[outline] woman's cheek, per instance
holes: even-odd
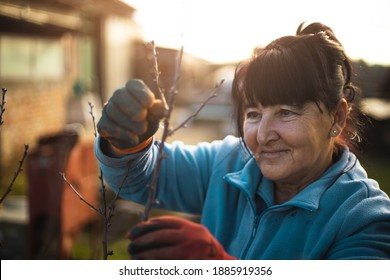
[[[257,142],[257,129],[255,125],[253,124],[244,124],[244,140],[249,149],[253,151],[256,150]]]

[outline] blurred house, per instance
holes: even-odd
[[[85,1],[71,0],[37,0],[33,1],[19,0],[1,0],[0,5],[0,86],[8,89],[6,109],[3,128],[1,132],[0,143],[1,162],[3,165],[19,156],[24,143],[28,143],[33,148],[40,136],[60,132],[67,123],[75,121],[76,117],[68,113],[68,103],[81,96],[92,95],[90,102],[98,102],[98,109],[102,100],[120,84],[124,83],[132,74],[134,70],[132,59],[135,49],[133,45],[135,41],[141,40],[141,29],[133,20],[134,9],[118,0],[89,0]],[[83,109],[88,110],[87,100],[83,100],[85,104]]]
[[[93,212],[77,198],[65,184],[57,172],[64,172],[68,179],[89,202],[98,202],[97,191],[99,186],[96,161],[93,155],[93,131],[88,102],[95,104],[94,115],[98,120],[101,106],[118,87],[123,86],[130,77],[144,79],[150,87],[154,89],[150,51],[143,40],[141,29],[133,19],[134,9],[118,0],[1,0],[0,5],[0,86],[7,88],[6,111],[0,134],[0,187],[4,186],[10,178],[4,178],[4,167],[10,164],[17,164],[25,144],[31,145],[26,163],[28,203],[7,203],[14,209],[16,204],[21,213],[16,225],[12,215],[15,211],[11,209],[11,217],[3,208],[0,217],[0,237],[3,245],[0,254],[4,259],[15,258],[68,258],[74,237],[83,225],[97,218]],[[172,122],[175,126],[194,113],[200,104],[207,99],[217,83],[223,78],[227,81],[218,91],[218,97],[212,100],[190,124],[188,129],[183,129],[175,135],[188,143],[219,138],[226,134],[226,124],[230,115],[230,94],[229,81],[235,67],[216,65],[184,53],[181,68],[178,90]],[[159,69],[161,73],[160,86],[166,94],[172,86],[178,50],[157,47]],[[23,236],[23,243],[15,242],[15,236]],[[29,249],[27,255],[26,244]]]
[[[93,153],[93,133],[86,128],[91,128],[92,120],[88,114],[88,101],[95,103],[95,116],[98,117],[101,104],[114,89],[133,75],[134,67],[132,58],[135,50],[134,42],[142,39],[140,29],[133,19],[134,9],[118,0],[34,0],[1,0],[0,5],[0,86],[8,89],[6,97],[6,111],[0,135],[0,186],[6,185],[9,178],[5,178],[3,167],[11,163],[16,163],[23,151],[24,143],[29,144],[30,148],[25,170],[28,175],[28,219],[16,224],[5,216],[1,214],[0,233],[2,245],[1,255],[3,259],[16,258],[68,258],[75,234],[87,223],[95,219],[96,215],[69,190],[57,172],[65,172],[70,182],[82,192],[89,202],[98,204],[98,177],[96,160]],[[28,228],[28,254],[26,246],[17,246],[27,241],[15,242],[15,230],[25,236]]]
[[[80,121],[91,125],[87,102],[96,103],[95,113],[98,118],[100,105],[120,86],[125,84],[128,79],[134,77],[144,79],[152,88],[151,65],[146,62],[150,60],[142,35],[141,29],[133,19],[134,9],[119,0],[37,0],[33,1],[19,0],[2,0],[0,6],[0,86],[8,89],[5,122],[0,137],[0,167],[18,159],[26,142],[33,149],[40,137],[57,133],[65,128],[66,124]],[[177,103],[198,103],[204,100],[220,79],[218,72],[222,65],[214,65],[201,59],[185,54],[183,59]],[[168,91],[172,84],[177,50],[158,48],[158,58],[161,75],[160,86]],[[223,103],[228,100],[222,95],[210,103],[225,98]]]

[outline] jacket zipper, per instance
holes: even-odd
[[[242,259],[246,259],[246,256],[251,246],[257,232],[260,221],[264,216],[266,214],[272,211],[279,211],[279,210],[284,208],[284,207],[280,205],[275,205],[277,206],[272,206],[265,210],[260,213],[256,214],[255,213],[251,237],[247,244],[243,254],[242,255]]]
[[[255,237],[259,223],[260,217],[259,213],[258,216],[257,214],[254,218],[254,224],[252,232],[251,240],[253,240],[254,236]]]
[[[254,217],[254,219],[252,231],[251,237],[249,241],[248,242],[243,254],[242,255],[242,259],[245,259],[249,249],[251,246],[256,234],[258,227],[260,219],[261,214],[256,214]]]

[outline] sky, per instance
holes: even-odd
[[[282,36],[294,34],[299,24],[304,21],[310,22],[319,21],[331,27],[344,46],[348,55],[353,59],[362,59],[371,64],[390,65],[390,0],[327,0],[323,1],[311,0],[123,0],[137,9],[135,19],[143,29],[145,41],[155,40],[156,45],[177,49],[183,46],[185,52],[215,63],[235,62],[249,57],[256,46],[263,46],[275,39]]]

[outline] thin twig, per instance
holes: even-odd
[[[23,165],[24,161],[27,156],[29,147],[29,145],[25,144],[24,147],[24,152],[22,158],[19,162],[18,168],[17,169],[14,174],[13,178],[10,184],[6,190],[6,191],[0,199],[0,204],[3,202],[6,197],[11,191],[14,184],[18,176],[23,170]]]
[[[102,170],[100,168],[100,174],[99,179],[101,182],[101,187],[100,191],[102,195],[102,203],[103,203],[101,211],[102,211],[103,220],[104,224],[103,235],[102,241],[103,253],[103,259],[107,259],[109,255],[113,255],[113,252],[108,250],[108,235],[109,227],[110,223],[108,218],[107,217],[107,208],[106,203],[107,205],[107,200],[106,195],[107,189],[104,183],[103,174]]]
[[[89,114],[91,115],[93,123],[94,131],[94,135],[96,139],[97,136],[97,130],[96,126],[95,117],[93,113],[93,111],[94,105],[90,102],[88,102],[88,104],[90,108]]]
[[[159,148],[156,165],[152,175],[151,183],[148,186],[148,197],[144,212],[143,219],[144,221],[148,220],[153,205],[158,204],[158,200],[156,198],[157,188],[157,184],[161,167],[162,160],[167,158],[164,152],[165,143],[168,137],[172,135],[174,132],[183,127],[192,119],[198,115],[203,108],[212,98],[216,97],[216,92],[223,82],[223,80],[218,84],[213,92],[206,101],[202,103],[198,110],[192,115],[185,120],[181,125],[174,129],[170,129],[170,120],[174,105],[175,96],[177,95],[177,91],[178,85],[180,78],[181,67],[183,54],[183,47],[181,47],[176,60],[176,64],[173,82],[168,95],[168,109],[166,112],[163,123],[164,123],[164,128],[162,133],[162,137],[159,143]],[[158,82],[158,77],[159,74],[158,71],[154,74],[158,76],[154,80]]]
[[[7,92],[7,89],[6,88],[2,88],[1,102],[0,105],[0,128],[4,122],[3,119],[3,115],[5,111],[5,106],[6,102],[5,100],[5,96]]]
[[[97,136],[97,130],[94,113],[93,112],[94,105],[90,102],[88,102],[90,109],[89,114],[91,115],[93,123],[94,131],[94,135],[96,139]],[[114,201],[114,202],[119,199],[119,195],[122,188],[126,179],[128,176],[130,168],[130,162],[129,164],[128,171],[125,175],[122,180],[119,188],[118,191],[115,196]],[[106,188],[106,186],[104,182],[104,179],[102,170],[100,168],[100,174],[99,179],[103,190],[107,189]]]
[[[164,95],[161,88],[159,84],[159,79],[161,72],[159,71],[158,64],[158,55],[154,41],[152,41],[147,44],[151,50],[152,51],[153,59],[153,70],[154,74],[153,81],[155,84],[156,90],[155,94],[156,98],[161,100],[164,106],[165,110],[168,110],[169,108]]]
[[[82,197],[82,196],[75,188],[67,179],[64,173],[60,172],[59,173],[63,178],[63,179],[67,184],[79,198],[81,200],[86,204],[92,209],[96,211],[97,213],[102,214],[100,210],[91,204],[86,200]]]
[[[76,190],[70,182],[66,179],[65,174],[60,172],[60,174],[63,178],[63,179],[72,190],[76,194],[80,200],[86,204],[97,213],[103,217],[104,223],[103,238],[102,242],[103,252],[103,258],[107,261],[108,256],[113,254],[112,250],[108,250],[107,243],[107,239],[110,222],[109,218],[107,216],[107,209],[106,202],[107,204],[106,193],[107,188],[104,183],[103,174],[102,170],[99,169],[100,172],[99,179],[101,183],[101,191],[102,195],[103,207],[102,208],[98,208],[93,205],[83,198],[81,194]],[[97,136],[97,132],[95,118],[93,111],[94,105],[90,102],[88,102],[90,109],[89,113],[92,118],[94,130],[94,135],[96,139]]]
[[[127,164],[127,170],[121,181],[120,185],[118,189],[118,193],[117,191],[113,200],[113,202],[110,208],[113,209],[115,208],[115,202],[119,199],[120,195],[120,193],[128,176],[130,172],[131,166],[131,162],[130,160]]]
[[[127,171],[123,177],[119,188],[110,206],[108,206],[108,212],[107,209],[107,202],[105,194],[106,194],[106,190],[107,190],[103,182],[103,175],[101,170],[101,174],[99,177],[102,183],[102,192],[103,208],[104,226],[103,237],[102,242],[104,255],[104,259],[107,259],[109,255],[113,255],[115,253],[111,250],[108,250],[108,234],[111,224],[111,220],[114,215],[116,207],[116,202],[119,198],[119,195],[122,188],[129,174],[131,164],[129,161]]]
[[[106,261],[108,258],[108,256],[113,255],[113,251],[112,250],[108,250],[108,234],[111,223],[111,219],[114,214],[112,210],[107,211],[107,199],[106,195],[107,191],[107,188],[104,182],[104,178],[102,168],[98,168],[100,173],[99,178],[101,186],[102,200],[103,206],[102,204],[102,209],[100,210],[103,217],[104,225],[103,236],[102,241],[103,253],[103,257]],[[94,113],[93,112],[94,105],[90,102],[89,101],[90,112],[89,112],[92,118],[94,130],[94,135],[96,139],[97,137],[97,130]],[[114,200],[110,209],[115,208],[115,200]]]
[[[216,97],[217,97],[217,92],[219,88],[220,88],[224,81],[225,80],[221,80],[216,86],[209,96],[199,107],[196,111],[180,124],[175,128],[169,130],[168,136],[172,136],[176,131],[182,128],[186,127],[187,124],[198,115],[203,108],[208,104],[210,100]]]
[[[99,167],[99,171],[100,173],[99,178],[101,185],[102,201],[103,205],[99,212],[103,215],[104,226],[102,242],[103,252],[103,257],[106,261],[106,258],[107,260],[109,255],[113,255],[113,251],[112,250],[108,250],[108,234],[109,228],[111,224],[110,221],[113,215],[113,213],[107,213],[107,201],[106,194],[107,190],[106,186],[104,182],[103,172]],[[93,112],[94,105],[90,102],[88,102],[90,109],[89,114],[91,115],[94,129],[94,133],[95,139],[97,136],[97,131],[94,113]]]
[[[111,224],[111,220],[114,215],[115,211],[115,202],[119,199],[119,195],[126,180],[129,174],[130,170],[131,163],[129,161],[126,174],[124,175],[120,185],[117,193],[112,201],[111,205],[107,206],[107,199],[106,195],[107,191],[107,188],[104,182],[103,172],[100,167],[100,173],[99,180],[100,180],[103,205],[101,212],[103,217],[104,224],[103,237],[102,243],[104,256],[102,257],[106,260],[110,256],[114,254],[113,250],[108,250],[108,233],[110,229]],[[95,117],[93,113],[93,104],[89,101],[90,112],[89,112],[92,117],[92,120],[95,133],[94,134],[96,139],[97,136],[97,132],[95,120]]]
[[[127,171],[125,175],[124,175],[117,193],[112,202],[110,206],[107,203],[107,199],[106,195],[107,191],[107,188],[105,184],[102,170],[99,168],[100,173],[99,178],[101,186],[100,192],[102,193],[102,207],[98,209],[98,208],[94,206],[83,198],[80,194],[65,177],[64,173],[60,173],[67,184],[79,198],[82,201],[95,211],[102,216],[104,223],[103,236],[102,240],[103,254],[103,259],[107,260],[109,255],[113,255],[113,251],[108,249],[108,235],[109,229],[111,225],[111,220],[114,215],[115,209],[115,204],[118,199],[123,186],[128,176],[131,164],[129,161]],[[94,130],[94,135],[96,139],[97,136],[97,131],[94,113],[93,112],[94,105],[90,102],[88,102],[90,109],[89,113],[92,118]]]
[[[164,118],[164,127],[162,137],[159,143],[159,149],[156,166],[154,170],[152,175],[152,179],[148,187],[148,199],[144,209],[143,220],[145,221],[149,219],[150,213],[153,206],[159,202],[156,199],[157,188],[157,184],[161,166],[162,160],[166,158],[164,151],[165,142],[169,135],[170,118],[174,105],[174,99],[177,92],[178,83],[180,78],[181,65],[183,54],[183,47],[181,47],[176,62],[175,72],[172,85],[169,92],[169,96],[168,109]]]

